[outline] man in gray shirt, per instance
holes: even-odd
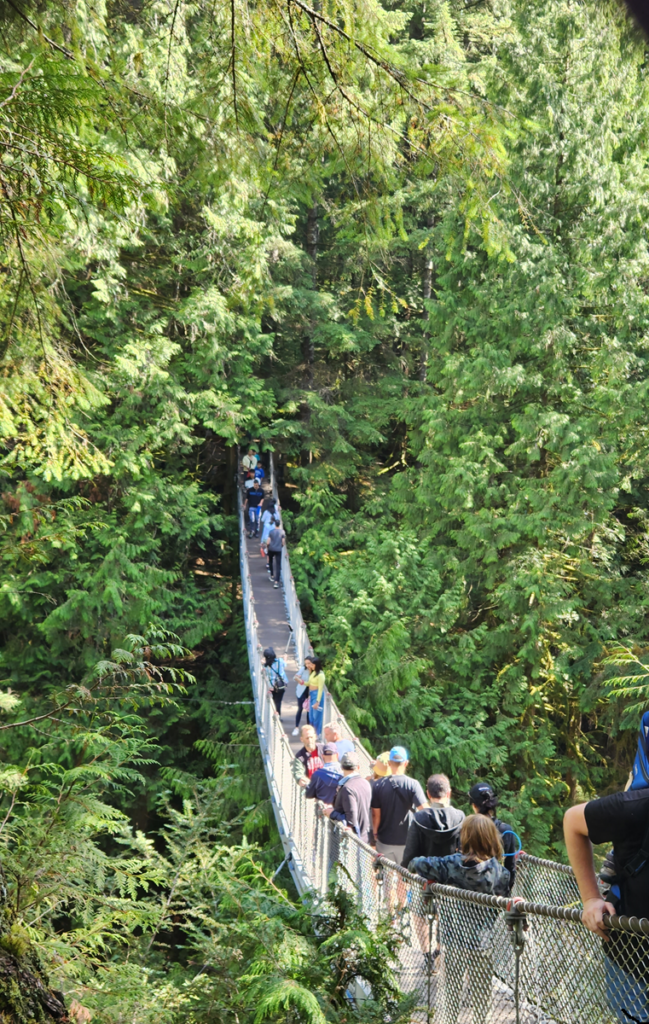
[[[359,774],[360,761],[357,752],[346,752],[340,761],[343,777],[337,791],[333,808],[325,808],[325,813],[334,820],[341,821],[357,835],[364,843],[369,841],[371,828],[370,815],[371,788],[369,782]]]
[[[268,535],[267,544],[267,548],[273,586],[276,590],[279,586],[279,582],[281,569],[281,559],[282,551],[285,541],[285,532],[279,525],[275,525]]]

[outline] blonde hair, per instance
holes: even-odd
[[[501,859],[503,855],[503,848],[500,834],[496,826],[490,817],[480,814],[474,814],[466,817],[463,823],[460,836],[461,850],[464,856],[471,856],[480,861],[488,860],[492,858]]]

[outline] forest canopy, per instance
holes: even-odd
[[[413,774],[448,773],[459,805],[476,777],[490,781],[530,853],[563,858],[560,819],[570,802],[622,786],[630,767],[638,714],[647,704],[649,505],[648,387],[649,318],[647,46],[621,6],[612,0],[194,0],[1,0],[0,31],[0,863],[0,1020],[259,1022],[284,1019],[287,1006],[310,1024],[345,1019],[343,936],[363,927],[339,894],[316,935],[284,868],[256,746],[239,591],[234,476],[238,445],[253,439],[279,466],[292,561],[304,613],[337,703],[375,754],[398,741],[410,748]],[[390,974],[393,936],[370,935],[361,971],[377,970],[376,1002],[354,1010],[362,1021],[408,1018]]]

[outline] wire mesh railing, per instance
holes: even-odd
[[[399,933],[399,979],[402,989],[415,997],[413,1019],[442,1024],[608,1024],[615,1022],[649,1022],[649,920],[609,918],[609,940],[605,943],[584,927],[575,876],[570,867],[524,854],[518,856],[515,895],[521,898],[514,910],[509,900],[425,882],[377,853],[338,822],[330,821],[316,801],[307,799],[292,775],[293,752],[264,682],[240,496],[241,576],[246,632],[260,746],[273,807],[287,861],[299,892],[326,895],[332,870],[336,869],[337,883],[348,890],[371,927],[387,918]],[[299,664],[310,649],[286,550],[282,562],[283,591]],[[336,718],[343,734],[353,739],[367,769],[371,758],[330,699],[329,719]]]

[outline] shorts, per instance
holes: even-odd
[[[400,866],[402,861],[405,849],[405,844],[400,846],[390,845],[385,844],[378,840],[376,841],[376,849],[377,853],[384,857],[393,861]]]

